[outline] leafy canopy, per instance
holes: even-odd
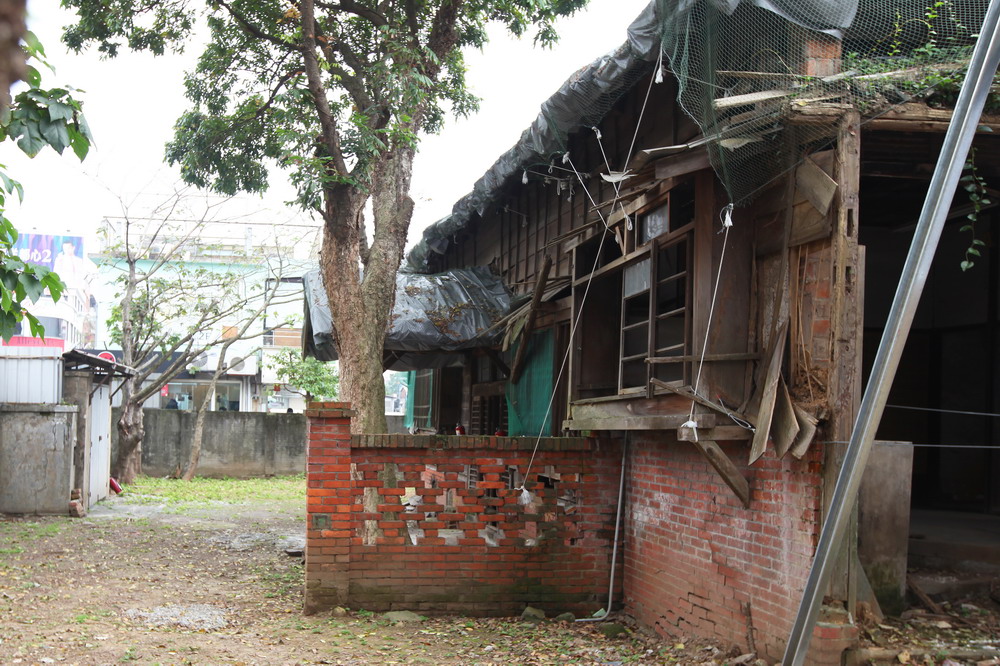
[[[29,87],[16,95],[0,117],[0,142],[13,141],[28,157],[34,157],[47,145],[60,154],[69,146],[81,161],[86,157],[93,138],[82,113],[81,103],[72,97],[71,89],[57,88],[47,90],[40,88],[41,77],[36,64],[48,66],[43,48],[33,33],[27,32],[22,47],[29,59],[26,78]],[[54,301],[58,301],[65,287],[58,275],[44,267],[23,261],[13,249],[19,235],[13,224],[6,216],[7,198],[16,194],[23,201],[24,193],[22,185],[5,173],[4,166],[0,164],[0,336],[7,342],[13,336],[19,323],[27,321],[31,336],[44,336],[44,328],[36,317],[26,310],[27,302],[36,303],[47,289]]]
[[[487,24],[498,21],[518,36],[534,28],[536,42],[549,46],[556,38],[552,21],[585,5],[587,0],[328,0],[277,2],[270,0],[207,0],[203,6],[188,0],[117,0],[113,3],[84,0],[63,0],[63,5],[76,10],[80,21],[65,33],[65,42],[77,51],[90,44],[113,57],[122,46],[161,53],[168,48],[180,48],[203,10],[211,37],[185,87],[193,107],[177,121],[175,138],[165,150],[169,163],[179,165],[186,182],[229,194],[239,191],[259,192],[267,188],[268,164],[273,161],[289,169],[301,205],[319,210],[325,189],[343,184],[366,190],[371,184],[371,173],[378,160],[400,147],[413,147],[419,131],[438,131],[447,110],[463,116],[477,108],[478,101],[467,89],[461,47],[485,45]],[[320,85],[310,91],[311,78]]]

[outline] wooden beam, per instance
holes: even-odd
[[[705,354],[704,362],[731,362],[757,360],[760,358],[760,354],[753,352],[739,352],[731,353]],[[647,357],[646,362],[650,364],[669,364],[686,362],[701,361],[703,357],[696,355],[684,355],[680,356],[660,357]]]
[[[692,443],[699,452],[703,455],[741,502],[744,508],[750,508],[750,490],[748,482],[740,473],[738,469],[716,442],[712,440],[700,440]]]
[[[565,421],[563,426],[564,430],[588,431],[642,430],[646,431],[663,430],[675,430],[688,420],[688,413],[683,414],[656,416],[619,416],[572,418]],[[707,429],[715,427],[716,418],[715,414],[703,414],[699,416]]]
[[[697,150],[686,152],[679,155],[663,158],[655,162],[655,175],[657,179],[662,179],[680,176],[706,169],[711,167],[707,147]]]
[[[527,320],[522,330],[520,342],[511,369],[510,379],[512,383],[517,384],[522,374],[525,357],[529,339],[537,316],[538,306],[540,302],[552,263],[551,256],[546,254],[541,271],[537,279],[531,303],[527,315]]]

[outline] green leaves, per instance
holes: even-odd
[[[41,75],[36,67],[28,65],[25,79],[30,88],[18,94],[0,120],[0,141],[11,140],[26,154],[33,157],[48,145],[61,154],[69,145],[80,160],[85,157],[94,138],[83,116],[81,103],[72,97],[70,88],[40,89]],[[66,286],[57,275],[46,268],[25,262],[12,251],[19,234],[4,214],[8,195],[17,193],[19,200],[23,200],[24,192],[22,185],[3,172],[0,164],[0,274],[0,337],[7,341],[16,331],[19,323],[27,321],[31,336],[44,336],[44,329],[38,319],[25,309],[26,302],[36,303],[47,290],[53,301],[59,301]],[[45,59],[44,48],[33,33],[27,32],[22,47],[29,58],[51,68]]]
[[[290,171],[289,178],[298,188],[298,204],[315,210],[323,196],[342,185],[368,192],[373,169],[396,151],[413,149],[421,132],[438,132],[448,111],[462,116],[475,110],[479,101],[467,89],[462,46],[485,44],[487,23],[500,22],[516,35],[535,31],[535,41],[548,46],[557,38],[552,21],[585,6],[587,0],[476,0],[459,4],[446,0],[315,3],[316,55],[320,85],[332,117],[322,114],[306,83],[305,40],[299,3],[275,3],[268,0],[206,0],[204,5],[186,0],[120,0],[97,3],[86,0],[63,0],[64,5],[76,11],[79,23],[67,29],[63,40],[76,50],[92,44],[112,56],[123,46],[160,53],[167,47],[178,48],[190,34],[194,13],[204,7],[211,38],[185,83],[192,106],[176,123],[174,139],[166,147],[167,162],[178,165],[186,182],[227,194],[243,191],[258,192],[267,187],[268,166],[276,161]],[[326,138],[336,136],[335,151]],[[36,148],[37,138],[27,139]]]
[[[284,348],[277,355],[267,362],[267,366],[276,371],[278,378],[292,390],[296,390],[316,399],[332,399],[337,397],[339,380],[334,364],[321,362],[311,357],[305,359],[297,349]]]
[[[975,226],[983,207],[992,203],[987,196],[987,188],[985,180],[979,173],[975,163],[976,153],[976,148],[972,148],[964,167],[965,172],[959,181],[965,191],[972,206],[972,211],[966,215],[967,223],[960,228],[961,232],[971,234],[970,246],[966,249],[964,258],[960,263],[960,267],[963,272],[967,271],[974,267],[974,259],[982,256],[979,248],[986,246],[985,242],[977,238]]]
[[[0,126],[0,139],[9,138],[16,141],[19,148],[32,158],[48,145],[61,154],[71,144],[75,153],[81,160],[85,157],[93,140],[89,127],[83,117],[81,103],[73,98],[69,90],[61,88],[47,90],[32,88],[18,94],[13,101],[10,112]]]

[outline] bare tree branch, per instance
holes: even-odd
[[[265,32],[252,23],[244,16],[234,9],[230,3],[225,0],[213,0],[214,4],[220,6],[226,10],[240,26],[245,32],[256,38],[269,42],[286,50],[299,50],[298,45],[289,43],[274,35]]]

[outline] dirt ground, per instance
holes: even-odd
[[[302,559],[285,554],[304,543],[303,497],[189,501],[131,494],[101,504],[86,519],[0,517],[0,664],[313,664],[603,664],[700,664],[755,663],[750,654],[739,660],[740,650],[693,640],[665,642],[631,629],[616,638],[606,638],[595,624],[546,622],[536,625],[509,619],[430,618],[419,622],[394,623],[365,611],[309,617],[301,615]],[[915,617],[869,625],[864,635],[867,647],[882,650],[887,663],[948,664],[948,647],[977,646],[997,639],[997,616],[992,610],[955,607],[965,619]],[[979,661],[953,658],[949,666]]]
[[[441,618],[398,624],[361,610],[342,617],[301,615],[302,561],[283,552],[304,542],[304,501],[297,499],[238,503],[157,503],[155,497],[126,497],[104,502],[85,519],[0,517],[0,664],[102,664],[125,663],[160,664],[559,664],[678,663],[676,656],[690,647],[667,645],[632,632],[609,640],[592,625],[547,622],[538,626],[512,620]],[[705,644],[697,649],[702,662],[719,652]]]

